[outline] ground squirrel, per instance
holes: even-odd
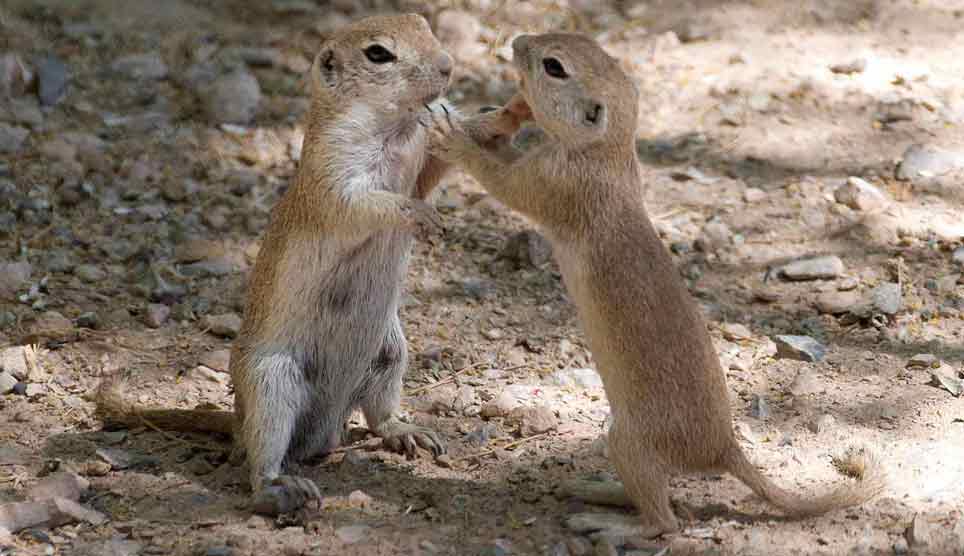
[[[521,96],[547,137],[541,145],[508,162],[484,149],[457,125],[438,115],[433,116],[430,153],[444,160],[460,164],[498,200],[533,219],[549,236],[567,288],[576,306],[612,408],[613,424],[609,434],[611,456],[629,497],[640,511],[645,530],[654,536],[679,529],[670,504],[667,480],[675,473],[725,471],[739,478],[757,494],[790,515],[812,515],[865,501],[882,491],[885,477],[879,463],[871,455],[852,452],[844,463],[861,479],[809,500],[774,485],[751,464],[735,438],[724,375],[700,311],[687,292],[668,253],[655,232],[644,207],[641,173],[635,150],[639,90],[617,62],[590,38],[571,34],[522,35],[513,41],[514,63],[521,75]]]
[[[292,510],[320,494],[311,480],[281,474],[285,462],[323,455],[338,447],[346,421],[353,409],[362,409],[370,429],[393,448],[413,453],[417,445],[437,453],[444,451],[443,440],[430,429],[402,422],[398,417],[403,373],[407,364],[407,346],[397,311],[414,233],[426,232],[440,225],[434,209],[424,201],[449,165],[426,154],[428,110],[444,111],[453,122],[460,122],[479,143],[499,140],[518,126],[518,121],[503,109],[463,118],[437,100],[448,88],[453,63],[420,15],[366,17],[338,31],[323,44],[310,69],[311,101],[302,158],[296,177],[274,209],[248,287],[244,323],[232,351],[230,369],[235,390],[235,412],[205,412],[138,408],[124,402],[120,380],[106,380],[100,391],[99,408],[104,420],[132,424],[143,418],[162,428],[234,433],[237,454],[242,450],[248,462],[255,512],[270,514]]]

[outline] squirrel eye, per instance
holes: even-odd
[[[383,64],[395,61],[397,58],[393,53],[384,47],[378,44],[373,44],[365,49],[364,53],[368,60],[376,64]]]
[[[560,61],[555,58],[550,57],[542,59],[543,67],[548,75],[560,79],[567,79],[569,76]]]

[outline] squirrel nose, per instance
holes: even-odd
[[[436,64],[439,71],[443,76],[448,77],[451,75],[453,68],[453,60],[451,56],[446,53],[442,53],[439,57]]]

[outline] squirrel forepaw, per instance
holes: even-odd
[[[446,162],[454,163],[459,160],[461,151],[468,145],[472,144],[471,140],[464,131],[455,116],[442,104],[432,106],[426,105],[427,113],[425,126],[427,130],[428,140],[428,150],[430,154]]]

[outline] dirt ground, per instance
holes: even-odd
[[[269,521],[246,511],[246,472],[228,463],[228,439],[153,430],[104,430],[88,396],[104,376],[125,372],[132,401],[170,407],[232,407],[226,354],[242,308],[243,285],[271,207],[296,169],[306,103],[300,78],[325,33],[353,17],[397,7],[389,2],[6,0],[0,7],[0,326],[3,373],[15,378],[0,396],[0,504],[26,499],[30,488],[53,472],[74,471],[91,483],[79,502],[107,517],[0,535],[0,554],[134,555],[361,554],[463,555],[698,554],[964,554],[964,401],[957,396],[964,358],[964,178],[964,1],[627,1],[623,2],[479,0],[432,4],[426,9],[459,65],[451,99],[467,107],[504,102],[514,89],[505,42],[518,32],[565,28],[590,32],[633,73],[642,94],[639,146],[650,213],[705,315],[728,376],[735,427],[751,459],[782,485],[809,493],[840,479],[830,460],[854,444],[874,448],[890,476],[884,494],[862,506],[807,520],[785,520],[730,476],[680,477],[673,482],[674,506],[686,529],[675,537],[644,541],[578,533],[567,527],[567,518],[586,511],[632,514],[628,509],[593,507],[555,493],[561,480],[611,476],[604,437],[608,408],[576,319],[556,269],[527,223],[489,198],[480,186],[458,172],[445,179],[435,200],[448,228],[444,243],[416,245],[402,315],[411,350],[404,406],[414,421],[437,428],[450,444],[446,461],[392,455],[358,427],[356,444],[298,472],[315,480],[326,497],[321,507]],[[816,363],[776,348],[778,335],[806,335],[826,348]],[[806,279],[783,265],[813,255],[837,256],[821,279]],[[915,166],[912,144],[939,153]]]

